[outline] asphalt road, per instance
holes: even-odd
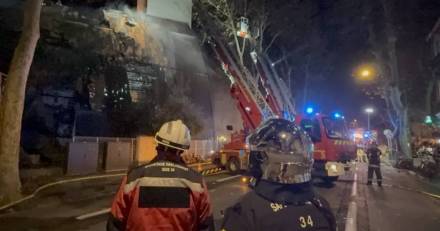
[[[330,203],[333,211],[337,217],[339,230],[345,230],[350,231],[355,230],[394,231],[419,230],[436,231],[440,226],[440,200],[432,197],[422,192],[438,193],[434,187],[422,182],[416,177],[389,167],[384,167],[384,187],[380,188],[375,185],[366,187],[365,166],[359,165],[355,178],[354,172],[348,174],[332,185],[327,185],[315,180],[315,187],[318,193],[325,197]],[[0,230],[104,230],[107,217],[106,213],[82,220],[76,220],[78,216],[99,213],[108,208],[111,202],[114,192],[118,186],[119,178],[109,180],[98,186],[97,182],[89,182],[85,184],[77,184],[67,185],[60,191],[55,190],[44,197],[29,201],[13,209],[0,214]],[[214,209],[214,214],[217,228],[221,222],[222,216],[220,212],[235,203],[243,195],[250,190],[247,185],[241,182],[239,177],[233,178],[225,174],[207,177]],[[358,224],[353,226],[347,224],[354,219]],[[350,203],[354,205],[354,209],[349,207]]]

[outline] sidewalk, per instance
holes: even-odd
[[[420,175],[417,173],[411,170],[403,169],[398,169],[394,167],[393,166],[392,162],[387,158],[381,158],[381,161],[382,171],[394,171],[397,173],[402,174],[401,176],[403,177],[410,176],[420,183],[418,184],[414,185],[414,184],[410,185],[414,187],[419,187],[419,184],[422,185],[421,191],[422,190],[427,190],[438,195],[440,195],[440,175],[438,174],[435,178],[429,179]],[[363,164],[367,165],[367,162],[359,162],[357,163],[361,165]]]
[[[403,169],[398,169],[392,166],[392,164],[388,161],[383,161],[383,162],[382,166],[386,166],[384,167],[387,168],[393,169],[399,173],[404,173],[408,176],[412,177],[421,184],[423,185],[423,189],[432,190],[436,193],[440,195],[440,174],[435,177],[431,179],[424,177],[420,175],[416,172],[411,170]]]
[[[109,174],[75,177],[68,177],[45,185],[39,188],[31,194],[24,197],[21,202],[0,210],[0,215],[7,213],[21,211],[37,207],[46,202],[49,204],[53,204],[54,202],[65,203],[72,203],[76,201],[82,201],[94,198],[90,195],[98,195],[114,193],[121,181],[123,173],[118,173],[114,174]]]
[[[414,230],[435,231],[440,227],[440,199],[426,194],[427,193],[440,196],[440,189],[420,180],[417,176],[411,174],[405,170],[400,170],[384,164],[382,165],[383,187],[378,187],[374,180],[371,186],[366,186],[367,178],[367,164],[360,164],[358,166],[358,196],[357,200],[358,208],[358,230],[363,231],[410,231]]]
[[[11,213],[23,213],[23,215],[32,214],[38,217],[45,217],[49,216],[46,212],[39,213],[39,207],[43,208],[42,211],[46,211],[48,206],[59,207],[73,205],[76,207],[82,206],[82,211],[87,210],[87,202],[95,200],[99,200],[103,198],[107,200],[113,198],[121,182],[124,173],[120,173],[74,177],[67,177],[61,180],[47,184],[40,188],[32,194],[20,199],[23,201],[2,209],[0,206],[0,218]],[[219,174],[206,178],[208,185],[216,184],[218,179],[228,175],[223,174]],[[58,214],[54,213],[54,216],[72,217],[71,216],[76,213],[74,207],[72,210],[72,214],[65,214],[67,213]],[[110,206],[109,202],[104,206]],[[63,209],[69,210],[67,207]]]
[[[111,205],[112,200],[121,182],[121,177],[112,177],[112,178],[89,180],[81,182],[74,182],[61,185],[57,185],[42,191],[35,197],[8,209],[0,211],[0,227],[13,227],[13,230],[21,230],[25,231],[32,230],[82,230],[86,231],[103,230],[108,215],[106,211]],[[234,179],[240,176],[229,176],[226,174],[219,174],[206,179],[208,184],[208,188],[221,185],[228,180]],[[80,217],[99,213],[99,214],[93,217],[85,219],[77,219]]]

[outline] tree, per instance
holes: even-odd
[[[9,202],[20,197],[20,191],[21,187],[18,168],[20,140],[21,124],[25,95],[26,84],[34,53],[39,37],[39,28],[42,0],[26,0],[24,7],[24,17],[22,33],[11,62],[4,92],[4,96],[1,103],[0,112],[0,200],[0,204]]]
[[[210,30],[222,35],[227,42],[231,42],[234,44],[235,50],[234,54],[241,67],[244,67],[244,54],[247,43],[247,39],[241,38],[237,35],[237,29],[236,25],[238,12],[237,6],[234,1],[226,0],[199,0],[196,4],[196,11],[200,18],[197,24],[202,24],[204,28],[208,27]]]
[[[402,137],[400,144],[404,156],[409,156],[409,150],[406,144],[401,142],[407,139],[405,130],[408,129],[407,120],[407,108],[401,101],[401,93],[400,89],[398,67],[396,53],[396,44],[397,40],[395,28],[388,3],[386,1],[380,0],[380,2],[375,2],[373,0],[370,4],[366,5],[369,24],[368,23],[369,33],[369,41],[371,45],[371,50],[375,59],[377,60],[376,69],[378,69],[378,85],[382,85],[383,87],[379,89],[378,93],[384,101],[386,106],[386,112],[390,123],[393,127],[393,136]]]
[[[334,59],[329,56],[328,42],[323,29],[328,26],[323,23],[328,23],[330,17],[324,18],[321,14],[319,5],[314,1],[277,1],[277,3],[271,4],[269,10],[270,25],[268,28],[268,34],[277,39],[276,50],[274,47],[268,55],[276,59],[273,63],[285,73],[279,76],[285,77],[288,83],[294,82],[298,91],[302,92],[301,100],[303,105],[307,103],[315,93],[311,86],[317,85],[321,85],[323,80],[326,75],[330,74],[330,69],[335,65],[331,65]],[[314,84],[319,81],[321,84]],[[288,87],[292,88],[291,83]]]
[[[242,69],[252,69],[249,55],[244,54],[254,50],[259,54],[265,54],[270,48],[276,40],[279,35],[278,33],[270,37],[270,41],[267,46],[265,38],[268,35],[267,30],[270,25],[269,16],[266,5],[267,0],[242,0],[238,1],[224,0],[197,0],[195,4],[194,16],[195,28],[202,32],[204,38],[211,36],[221,36],[225,42],[229,44],[235,58]],[[239,19],[243,17],[249,21],[248,35],[245,37],[240,37],[237,33],[239,30]]]
[[[426,89],[430,92],[432,87],[427,78],[425,67],[420,62],[426,54],[422,54],[425,34],[420,30],[414,21],[414,17],[419,17],[417,13],[418,8],[414,1],[399,1],[398,5],[396,1],[377,0],[379,1],[371,1],[366,5],[367,11],[369,40],[371,47],[371,51],[374,57],[379,74],[377,82],[376,93],[384,100],[386,114],[388,118],[389,123],[392,127],[394,137],[397,138],[400,150],[400,158],[411,158],[410,135],[410,116],[417,118],[417,112],[422,111],[424,104],[429,109],[429,102],[423,104],[422,98],[425,94],[422,89]],[[419,76],[413,81],[413,75]]]

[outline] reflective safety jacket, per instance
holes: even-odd
[[[372,147],[367,150],[367,154],[370,168],[371,167],[380,167],[380,162],[381,150],[376,147]]]
[[[214,230],[213,223],[212,211],[209,197],[207,187],[201,175],[186,166],[166,161],[157,161],[152,163],[134,168],[124,178],[111,207],[111,214],[107,224],[107,230],[152,231],[185,231]]]
[[[266,182],[259,182],[254,191],[250,192],[243,197],[241,201],[232,207],[227,209],[225,215],[221,231],[296,231],[325,230],[336,231],[336,221],[327,201],[314,193],[309,183],[302,184],[298,186],[291,185],[287,186]]]

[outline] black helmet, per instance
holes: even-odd
[[[249,164],[250,173],[257,179],[261,179],[286,184],[294,184],[307,182],[311,180],[311,171],[313,163],[313,145],[307,134],[299,127],[292,122],[284,119],[269,119],[260,125],[252,134],[247,137],[247,141],[250,147]]]

